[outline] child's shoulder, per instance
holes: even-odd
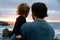
[[[19,16],[16,18],[23,18],[23,16]]]
[[[21,20],[26,18],[22,16],[19,16],[16,18]]]

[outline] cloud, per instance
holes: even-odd
[[[31,6],[31,4],[35,1],[37,0],[0,0],[0,7],[3,8],[16,8],[19,4],[24,3],[26,3]]]
[[[16,10],[17,6],[21,3],[25,3],[24,2],[28,4],[30,6],[35,2],[43,2],[47,5],[48,9],[48,19],[60,19],[60,5],[59,7],[60,4],[58,4],[58,0],[0,0],[0,17],[9,17],[9,15],[12,16],[16,15]],[[31,16],[31,10],[30,13],[28,17],[29,19]],[[54,3],[53,4],[53,2],[54,2]]]
[[[10,17],[13,18],[11,17],[16,18],[16,9],[14,8],[0,8],[0,18],[8,18]]]
[[[53,9],[51,8],[59,10],[58,9],[60,10],[60,7],[58,3],[58,0],[0,0],[0,7],[3,8],[16,8],[20,3],[24,3],[24,2],[28,4],[29,4],[30,7],[33,3],[38,2],[43,2],[47,5],[49,9]],[[54,2],[54,3],[53,4],[53,2]]]
[[[12,8],[16,7],[18,3],[17,0],[0,0],[0,6],[3,8]]]
[[[14,8],[0,8],[0,15],[12,14],[15,14],[16,13],[16,9]]]
[[[48,13],[52,14],[56,14],[60,13],[60,11],[54,10],[48,10]]]
[[[16,19],[16,9],[14,8],[1,8],[0,11],[0,18],[12,16],[11,17],[11,19],[13,15]],[[60,19],[60,11],[56,10],[48,10],[48,19]],[[31,13],[31,9],[30,11],[27,19],[30,19],[28,18],[32,19]]]
[[[55,19],[60,20],[60,11],[54,10],[48,10],[48,18],[46,19],[50,19],[57,20]]]

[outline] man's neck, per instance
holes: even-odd
[[[39,18],[35,18],[35,20],[45,20],[40,18]]]

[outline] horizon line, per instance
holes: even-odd
[[[15,22],[17,20],[1,20],[0,18],[0,21],[9,22]],[[49,20],[43,19],[46,20],[48,22],[60,22],[60,20]],[[33,20],[31,19],[28,20],[27,18],[27,22],[33,22]]]

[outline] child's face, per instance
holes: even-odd
[[[18,16],[20,12],[17,10],[16,12]]]

